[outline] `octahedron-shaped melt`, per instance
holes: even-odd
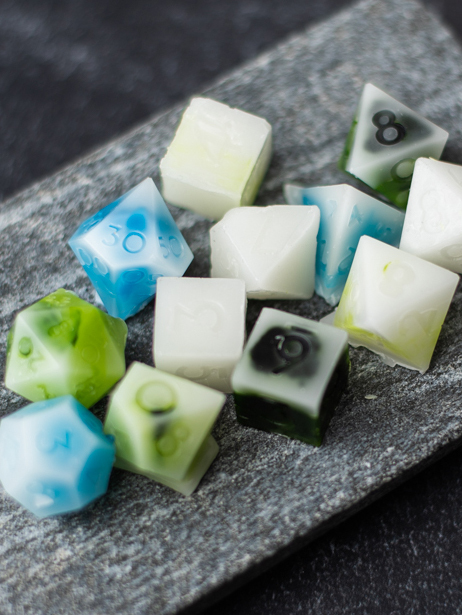
[[[334,325],[343,329],[348,333],[350,343],[355,346],[364,346],[380,355],[384,362],[391,366],[398,364],[423,373],[427,370],[447,312],[460,277],[452,272],[364,235],[360,240],[347,282],[334,319]]]
[[[265,207],[245,207],[229,211],[224,218],[210,229],[211,257],[211,276],[219,278],[238,278],[245,281],[247,297],[257,299],[309,299],[314,291],[314,282],[316,247],[316,237],[319,226],[320,213],[317,207],[282,205],[274,205]]]
[[[355,116],[348,135],[343,154],[339,162],[339,167],[362,181],[401,208],[406,208],[415,160],[419,157],[431,157],[439,159],[448,137],[448,133],[375,86],[369,83],[364,87]]]
[[[110,316],[80,298],[70,291],[61,288],[18,313],[8,337],[5,383],[8,388],[34,402],[70,394],[87,407],[91,406],[107,393],[125,372],[125,361],[124,352],[127,333],[127,327],[124,321]]]

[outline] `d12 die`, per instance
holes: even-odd
[[[428,368],[443,323],[459,279],[456,274],[364,235],[360,241],[344,291],[334,318],[334,325],[343,329],[348,333],[350,343],[355,346],[364,346],[380,355],[384,362],[392,366],[398,364],[424,373]]]
[[[8,388],[32,401],[38,401],[70,394],[87,407],[91,406],[107,393],[125,372],[125,361],[124,352],[127,333],[127,327],[124,321],[110,316],[78,297],[71,291],[60,289],[18,313],[8,337],[5,383]]]
[[[114,440],[103,433],[102,424],[95,416],[69,395],[60,398],[34,403],[2,419],[0,426],[0,480],[8,493],[38,517],[45,517],[79,510],[106,492],[115,454]]]
[[[280,434],[319,446],[347,383],[349,368],[348,336],[333,327],[270,308],[264,308],[256,323],[232,378],[237,417],[241,424]]]
[[[275,298],[288,299],[306,299],[312,296],[314,289],[314,278],[316,247],[316,237],[319,226],[319,208],[310,207],[283,205],[275,205],[264,207],[245,207],[229,211],[224,218],[210,229],[211,257],[211,276],[215,278],[238,278],[245,281],[248,298],[263,299]]]
[[[155,365],[160,369],[227,393],[231,391],[230,376],[242,353],[245,336],[246,297],[244,281],[234,279],[185,278],[163,278],[159,280],[155,307],[153,352]]]
[[[455,272],[462,273],[462,166],[447,163],[425,158],[420,158],[416,162],[400,247],[403,250]]]
[[[134,362],[112,396],[104,426],[105,433],[115,435],[116,453],[115,466],[144,475],[189,496],[195,489],[217,454],[218,447],[210,432],[225,400],[225,395],[216,391],[143,364]]]
[[[439,158],[441,154],[448,137],[448,133],[393,98],[369,82],[364,88],[355,117],[350,130],[342,157],[339,162],[340,168],[359,179],[378,192],[382,194],[399,207],[406,208],[415,160],[419,157],[428,157]]]
[[[272,132],[270,124],[264,119],[215,101],[203,98],[194,98],[185,112],[173,140],[160,164],[164,197],[169,203],[190,209],[208,218],[219,220],[231,208],[252,204],[270,161],[272,145]]]
[[[359,240],[362,235],[372,236],[391,245],[398,246],[404,219],[404,213],[346,184],[308,188],[286,184],[284,190],[287,201],[292,204],[317,205],[321,213],[317,245],[315,286],[317,294],[324,298],[331,305],[337,304],[342,294]]]
[[[182,276],[194,257],[151,178],[147,178],[137,186],[84,222],[70,239],[69,244],[93,284],[109,314],[125,319],[141,310],[155,295],[157,278],[163,275],[174,276]]]

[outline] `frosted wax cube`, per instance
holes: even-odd
[[[348,135],[343,154],[339,162],[340,168],[359,179],[378,192],[382,194],[399,207],[406,208],[415,160],[419,157],[440,157],[448,137],[448,133],[378,88],[369,83],[364,87],[355,116]]]
[[[211,259],[211,276],[215,278],[238,278],[245,281],[247,297],[257,299],[306,299],[312,296],[314,289],[314,282],[316,247],[316,236],[318,231],[320,214],[317,207],[274,205],[265,207],[247,207],[229,211],[224,218],[210,229]]]
[[[40,518],[79,510],[106,492],[115,454],[113,438],[105,435],[100,421],[70,395],[31,404],[2,419],[0,426],[0,479],[6,491],[21,504]]]
[[[19,312],[8,335],[5,386],[33,402],[70,394],[87,407],[91,406],[107,393],[125,372],[125,360],[124,353],[127,334],[127,327],[124,321],[110,316],[80,298],[71,291],[60,289]]]
[[[193,259],[193,255],[177,226],[152,179],[148,178],[137,186],[84,222],[69,240],[69,244],[94,286],[109,314],[125,319],[141,310],[154,297],[157,280],[160,276],[182,276]]]
[[[134,362],[112,396],[104,425],[105,433],[115,436],[116,454],[115,466],[136,473],[144,475],[188,496],[194,491],[218,452],[218,446],[210,432],[225,400],[224,394],[140,363]]]
[[[404,213],[346,184],[308,188],[304,188],[286,183],[284,189],[286,200],[292,204],[317,205],[321,214],[317,242],[315,291],[331,305],[336,305],[340,299],[360,237],[366,234],[396,247],[398,246],[404,219]]]
[[[351,345],[363,346],[377,353],[390,366],[397,364],[424,373],[428,368],[444,320],[459,280],[457,275],[419,258],[364,235],[360,240],[347,282],[334,319],[334,325],[343,329],[348,333]]]
[[[401,249],[455,272],[462,273],[462,166],[447,163],[425,158],[420,158],[416,162],[400,247]]]
[[[158,283],[155,308],[153,353],[155,366],[160,369],[227,393],[231,392],[230,376],[242,353],[245,335],[246,295],[243,280],[199,278],[161,278]]]
[[[349,369],[348,338],[345,333],[330,326],[274,309],[264,307],[251,333],[242,357],[233,374],[232,379],[237,418],[244,425],[280,434],[319,446],[347,383]]]
[[[160,164],[164,198],[170,203],[186,208],[213,220],[220,220],[229,209],[253,203],[270,161],[272,145],[272,132],[270,124],[264,119],[215,101],[203,98],[196,98],[191,101],[183,116],[174,138]]]

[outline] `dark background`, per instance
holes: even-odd
[[[284,38],[350,4],[342,0],[129,0],[0,0],[0,201],[170,105],[204,89],[215,77],[247,60]],[[458,450],[285,561],[222,600],[204,613],[263,615],[305,613],[329,614],[462,614],[462,451]],[[436,11],[462,42],[462,1],[426,0],[425,4]]]

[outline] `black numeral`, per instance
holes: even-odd
[[[400,124],[395,122],[396,118],[395,114],[391,111],[387,110],[383,110],[376,113],[372,118],[372,122],[378,129],[375,136],[378,142],[383,145],[394,145],[402,141],[406,134],[405,128]]]

